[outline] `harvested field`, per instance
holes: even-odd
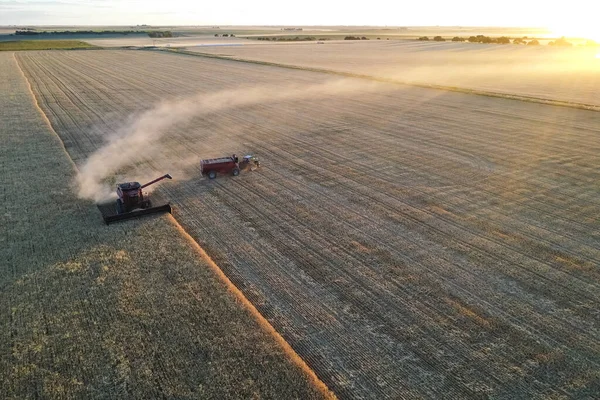
[[[600,79],[597,72],[600,67],[600,59],[595,56],[600,51],[594,47],[563,48],[547,46],[492,45],[467,43],[431,43],[415,41],[371,41],[367,42],[337,41],[318,45],[314,43],[274,44],[259,46],[241,46],[226,48],[189,47],[191,51],[237,58],[369,75],[394,79],[405,82],[441,85],[571,102],[600,105]]]
[[[44,121],[12,53],[0,53],[0,138],[0,204],[0,399],[125,398],[323,398],[322,394],[276,340],[239,301],[168,216],[132,221],[105,227],[94,204],[77,199],[72,187],[75,171],[59,140]]]
[[[292,81],[299,86],[330,82],[332,75],[253,64],[155,52],[100,51],[19,53],[17,57],[41,105],[72,157],[80,165],[133,113],[148,109],[160,101],[197,93],[208,94],[250,84],[271,90],[276,101],[251,102],[201,115],[168,131],[161,141],[161,152],[146,163],[162,173],[189,159],[246,151],[258,154],[262,160],[260,171],[210,181],[200,178],[196,169],[189,168],[187,178],[157,189],[173,201],[177,219],[334,392],[343,398],[593,398],[600,386],[600,270],[600,171],[600,113],[407,86],[385,85],[365,88],[358,80],[343,81],[355,91],[307,97],[277,98],[277,89]]]

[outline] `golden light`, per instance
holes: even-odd
[[[563,22],[553,25],[551,29],[553,36],[557,37],[574,38],[590,40],[600,43],[600,25],[596,24],[587,24],[583,21],[578,21],[578,23],[567,23]]]
[[[586,23],[586,21],[580,19],[575,23],[570,23],[562,21],[558,23],[553,24],[550,30],[551,32],[551,37],[556,38],[564,37],[567,41],[577,45],[591,45],[593,49],[595,41],[596,46],[600,46],[600,25],[592,23]],[[600,53],[594,55],[596,60],[600,59]]]

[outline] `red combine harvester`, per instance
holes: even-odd
[[[238,176],[241,170],[253,166],[259,167],[260,163],[257,157],[250,155],[244,156],[242,161],[240,162],[237,156],[234,153],[232,156],[210,159],[205,159],[200,161],[200,171],[203,176],[205,175],[212,179],[216,178],[218,173],[230,173],[234,176]]]
[[[103,217],[106,224],[140,216],[162,212],[172,212],[171,207],[169,203],[154,206],[147,193],[143,193],[143,189],[165,178],[172,179],[171,175],[167,174],[142,185],[138,182],[130,182],[117,184],[117,192],[118,198],[116,202],[116,215],[113,207],[108,205],[108,210],[99,206],[103,214]]]

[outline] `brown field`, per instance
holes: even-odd
[[[282,97],[280,92],[291,82],[300,87],[330,82],[336,78],[328,74],[192,56],[136,51],[19,53],[16,57],[32,85],[33,91],[73,160],[81,166],[131,114],[152,108],[157,102],[194,94],[257,86],[274,98],[220,108],[176,125],[160,140],[161,151],[143,164],[162,174],[177,166],[187,175],[156,190],[169,197],[175,208],[175,217],[330,388],[341,398],[594,398],[600,384],[600,290],[599,174],[600,114],[590,111],[392,84],[367,85],[359,79],[337,82],[349,91]],[[260,170],[210,181],[200,177],[195,163],[185,169],[188,161],[235,152],[255,152],[263,159]],[[137,226],[127,223],[118,229],[129,230]]]
[[[78,199],[72,185],[76,172],[59,139],[46,124],[12,53],[0,53],[0,135],[2,142],[0,151],[0,305],[0,399],[127,398],[324,398],[309,374],[290,358],[289,352],[229,288],[209,262],[181,232],[170,217],[149,218],[105,227],[94,203]]]
[[[596,105],[600,107],[600,95],[597,89],[600,84],[600,79],[597,72],[600,67],[599,48],[587,47],[557,48],[545,45],[527,46],[444,42],[440,43],[411,40],[372,41],[335,41],[318,44],[314,42],[289,44],[281,43],[257,46],[245,45],[221,47],[217,46],[188,47],[188,50],[227,57],[346,72],[393,79],[408,83],[431,84],[479,90]]]

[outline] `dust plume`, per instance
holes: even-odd
[[[120,170],[145,162],[156,156],[160,156],[161,148],[159,142],[171,129],[184,124],[196,117],[232,108],[264,103],[271,103],[285,100],[306,99],[328,96],[346,95],[358,91],[383,90],[385,85],[371,82],[348,79],[343,79],[320,84],[305,86],[293,85],[281,86],[246,87],[207,94],[203,93],[160,103],[153,108],[132,117],[109,138],[108,143],[91,155],[81,167],[77,179],[79,190],[79,197],[99,202],[114,197],[113,188],[106,183],[107,178],[113,177]]]

